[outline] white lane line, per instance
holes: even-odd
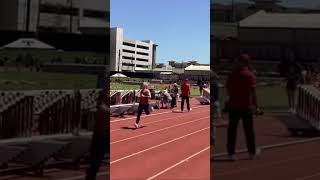
[[[85,179],[85,175],[81,175],[77,176],[71,177],[60,179],[58,180],[80,180],[81,178],[81,180]],[[110,174],[107,172],[99,172],[98,174],[97,172],[97,177],[106,175]]]
[[[187,161],[196,156],[210,149],[210,146],[207,147],[196,153],[192,155],[185,159],[184,159],[177,163],[169,167],[162,171],[147,179],[147,180],[151,180],[154,179],[172,169]]]
[[[173,126],[171,126],[164,128],[153,131],[146,133],[141,134],[136,136],[134,136],[120,140],[112,142],[110,142],[110,145],[126,141],[132,139],[140,137],[151,134],[162,131],[170,129],[176,127],[180,126],[194,122],[203,120],[204,119],[210,118],[210,116],[208,116],[206,117],[190,121],[183,123],[178,124]]]
[[[151,147],[140,151],[124,157],[118,159],[110,162],[110,164],[114,164],[115,163],[129,158],[140,154],[154,149],[165,145],[179,140],[195,134],[206,130],[210,129],[210,127],[206,127],[206,128],[201,129],[188,134],[182,136],[165,142]]]
[[[306,176],[295,179],[296,180],[304,180],[309,179],[315,177],[320,176],[320,171],[319,173],[313,174],[309,176]],[[319,179],[318,177],[317,179]]]
[[[164,121],[177,118],[185,117],[187,115],[181,115],[183,116],[178,116],[162,119],[163,120],[153,121],[148,123],[144,123],[144,125],[150,124],[154,124],[155,123]],[[110,133],[113,132],[121,130],[121,128],[117,128],[119,129],[110,130]],[[191,115],[193,115],[203,113],[206,111],[201,111],[203,112],[198,112]]]
[[[157,115],[165,114],[170,113],[172,113],[172,111],[166,111],[164,112],[151,114],[149,115],[143,115],[140,117],[149,117]],[[130,118],[125,118],[117,120],[113,120],[109,122],[111,123],[114,123],[123,121],[135,119],[137,117],[128,117]],[[211,107],[209,106],[203,106],[205,105],[201,106],[192,107],[192,109],[204,108],[205,107]]]

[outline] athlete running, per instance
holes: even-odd
[[[137,128],[139,128],[139,124],[141,115],[144,110],[147,115],[149,115],[150,114],[149,109],[149,98],[151,98],[151,94],[148,88],[148,86],[145,82],[143,85],[143,89],[141,91],[138,96],[140,101],[139,102],[138,112],[136,121],[135,126]]]

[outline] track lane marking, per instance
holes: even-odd
[[[165,114],[170,113],[172,113],[172,111],[166,111],[164,112],[151,114],[149,115],[143,115],[140,117],[149,117],[157,115]],[[115,123],[123,121],[135,119],[137,117],[131,117],[122,119],[117,120],[113,120],[109,122],[111,123]],[[192,109],[198,109],[207,107],[211,107],[209,106],[202,105],[204,106],[200,106],[192,107]]]
[[[184,115],[180,116],[178,116],[162,119],[163,120],[153,121],[148,123],[144,123],[144,125],[151,124],[159,122],[166,121],[172,119],[184,117],[186,116]],[[110,130],[110,133],[113,132],[121,130],[121,128],[116,128],[118,129]],[[191,115],[193,115],[203,113],[206,111],[200,111],[202,112],[198,112]]]
[[[187,134],[171,140],[165,142],[148,148],[134,153],[124,157],[118,159],[110,162],[110,165],[121,161],[129,158],[140,154],[154,149],[165,145],[179,140],[187,137],[198,133],[206,130],[210,129],[210,127],[207,127]]]
[[[176,127],[180,126],[194,122],[203,120],[204,119],[210,118],[210,116],[206,116],[208,117],[201,118],[194,120],[183,123],[182,123],[175,125],[160,129],[146,133],[145,133],[138,135],[127,138],[124,139],[111,142],[110,141],[110,145],[122,142],[136,138],[151,134],[162,131],[170,129]]]
[[[210,146],[207,147],[196,153],[188,157],[173,165],[154,175],[153,176],[148,178],[147,180],[152,180],[165,173],[176,167],[185,162],[186,162],[191,159],[208,150],[209,148],[210,150]]]

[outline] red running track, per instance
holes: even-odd
[[[210,179],[210,163],[209,159],[210,155],[209,143],[210,127],[210,106],[200,105],[195,99],[191,99],[191,105],[193,109],[191,112],[175,113],[170,110],[155,110],[151,115],[142,117],[141,122],[142,128],[134,129],[135,116],[128,116],[124,118],[112,118],[110,131],[111,135],[110,141],[111,147],[110,164],[110,172],[111,180],[126,179],[145,179],[149,180],[154,179]]]
[[[246,152],[237,154],[238,161],[232,162],[226,161],[226,156],[222,154],[226,152],[225,145],[225,138],[226,128],[217,128],[217,137],[222,137],[217,139],[217,148],[213,151],[216,156],[212,162],[212,179],[227,180],[243,179],[266,180],[320,180],[320,138],[302,137],[299,138],[290,136],[286,128],[279,120],[282,118],[292,118],[284,113],[283,115],[268,115],[258,118],[255,122],[257,145],[263,148],[269,145],[281,144],[289,142],[300,142],[296,144],[276,146],[269,148],[262,149],[262,153],[259,159],[253,160],[248,160],[248,156]],[[245,149],[245,143],[241,127],[239,129],[238,149]],[[315,140],[311,142],[306,141]]]

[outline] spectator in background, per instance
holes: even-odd
[[[227,133],[227,146],[229,158],[231,160],[236,160],[235,156],[235,152],[237,132],[238,122],[242,119],[244,129],[247,142],[247,146],[250,158],[253,159],[258,156],[261,152],[256,150],[254,129],[253,120],[253,113],[257,108],[256,85],[256,78],[253,72],[249,68],[250,57],[246,54],[242,54],[239,59],[236,67],[229,76],[226,83],[227,92],[229,97],[228,105],[229,113],[229,123]]]
[[[97,120],[95,126],[94,132],[92,138],[91,146],[90,151],[90,165],[88,169],[87,170],[86,176],[86,180],[95,180],[96,178],[97,173],[105,156],[109,150],[110,149],[109,140],[109,125],[108,118],[109,112],[110,112],[107,104],[110,104],[107,102],[108,98],[107,96],[108,94],[107,90],[103,90],[99,95],[97,102]]]
[[[214,113],[216,113],[218,118],[216,119],[222,120],[222,116],[221,111],[219,99],[220,93],[220,91],[218,83],[218,75],[214,72],[213,71],[212,80],[212,101],[214,106],[213,111],[214,109]]]
[[[203,95],[203,91],[204,85],[205,83],[201,80],[199,80],[198,83],[200,95],[201,97]]]
[[[289,112],[291,113],[295,113],[295,96],[298,83],[299,80],[301,76],[299,75],[302,73],[294,62],[289,63],[288,72],[286,72],[286,81],[287,79],[286,89],[288,98],[289,108]]]
[[[186,101],[187,105],[188,112],[189,112],[193,109],[190,108],[190,99],[191,91],[191,87],[190,83],[188,79],[187,80],[186,78],[181,86],[181,112],[184,112],[184,101]]]

